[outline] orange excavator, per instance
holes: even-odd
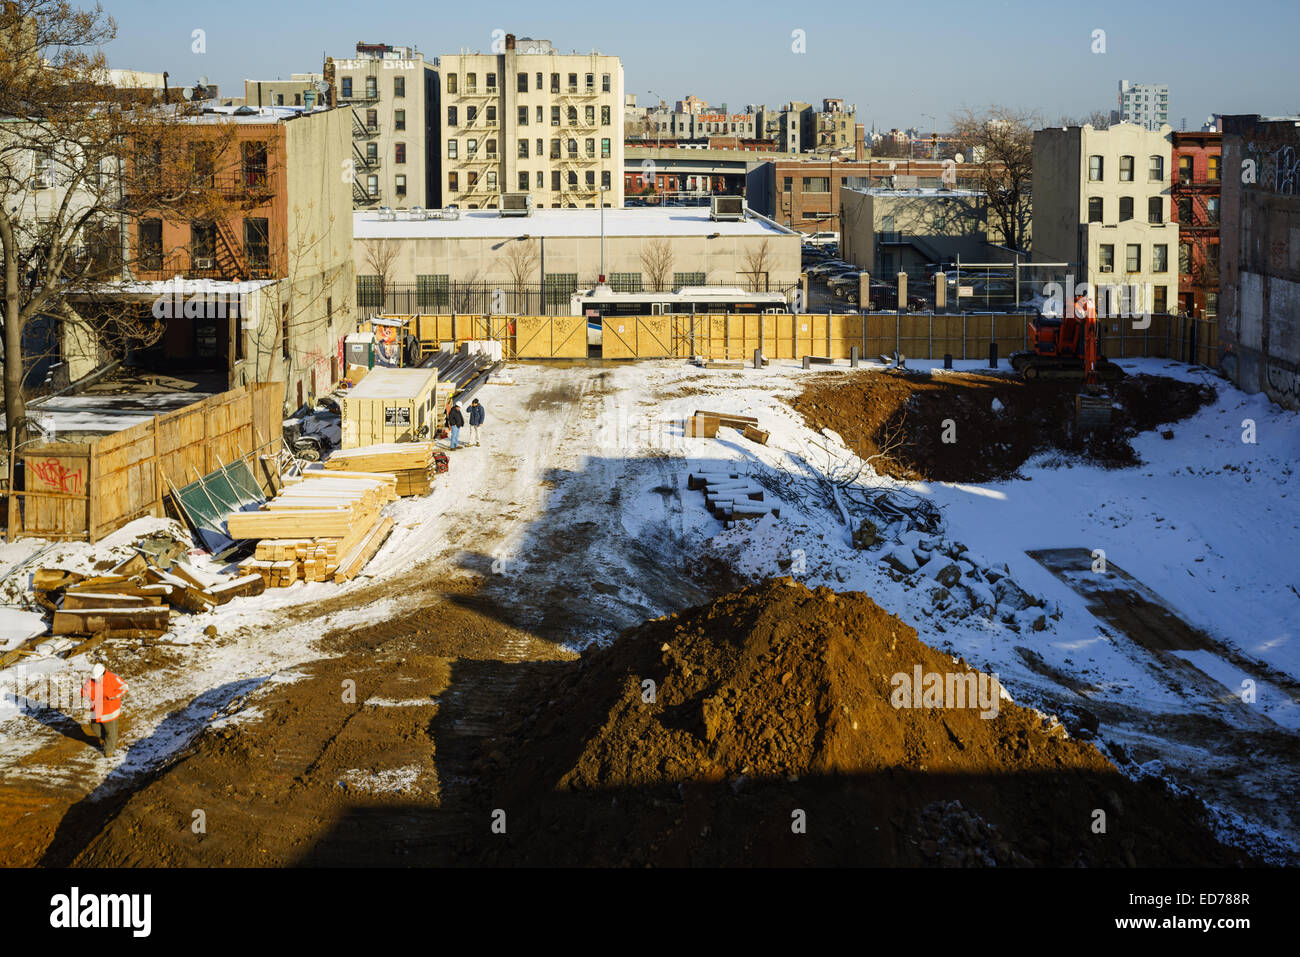
[[[1109,425],[1112,401],[1101,383],[1118,381],[1124,374],[1119,367],[1109,362],[1099,351],[1095,305],[1089,296],[1077,296],[1070,310],[1060,317],[1041,315],[1029,322],[1031,350],[1014,353],[1009,357],[1010,365],[1030,382],[1046,379],[1083,379],[1083,388],[1076,400],[1076,419],[1083,428],[1097,428]]]

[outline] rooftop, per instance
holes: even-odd
[[[844,188],[853,192],[873,196],[899,197],[936,198],[956,197],[977,198],[985,196],[984,191],[965,189],[947,189],[935,187],[895,188],[885,187],[845,186]]]
[[[588,237],[601,235],[601,210],[585,209],[536,209],[527,217],[501,217],[496,210],[462,210],[458,219],[409,220],[400,210],[396,221],[381,221],[376,210],[354,212],[354,237],[358,239],[399,238],[499,238],[528,235],[535,237]],[[706,236],[716,233],[725,236],[798,235],[750,211],[747,221],[712,221],[707,207],[636,207],[604,209],[604,235],[609,237],[674,236]]]

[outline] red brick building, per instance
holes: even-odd
[[[1178,308],[1180,312],[1200,318],[1215,318],[1218,312],[1220,200],[1222,134],[1215,132],[1182,132],[1172,133],[1173,175],[1171,218],[1179,227],[1179,277]]]

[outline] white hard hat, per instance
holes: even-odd
[[[102,677],[105,672],[105,667],[101,662],[94,665],[92,672],[92,676],[97,679]]]

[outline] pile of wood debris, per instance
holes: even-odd
[[[766,445],[771,433],[758,428],[758,421],[756,417],[720,412],[696,410],[694,414],[685,421],[685,433],[687,437],[715,438],[720,427],[728,427],[736,429],[746,438],[759,444]]]

